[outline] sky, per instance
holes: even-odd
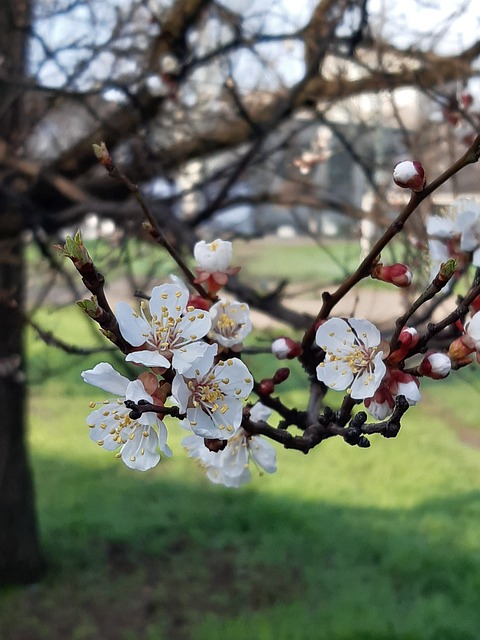
[[[378,20],[381,16],[385,16],[385,36],[400,46],[408,46],[415,43],[422,42],[422,48],[431,48],[431,44],[436,43],[435,48],[439,53],[453,55],[471,44],[480,36],[480,3],[476,0],[369,0],[369,12]]]

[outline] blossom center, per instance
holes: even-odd
[[[224,313],[222,313],[218,318],[216,323],[219,331],[225,337],[234,335],[238,329],[240,325],[237,324],[231,317]]]
[[[348,365],[354,375],[356,375],[364,370],[372,368],[372,362],[375,356],[376,348],[368,349],[362,346],[356,345],[352,345],[352,351],[343,359]]]

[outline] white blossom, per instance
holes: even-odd
[[[142,348],[127,355],[126,360],[150,367],[167,368],[171,366],[180,373],[186,371],[196,359],[202,356],[207,346],[201,339],[207,334],[211,326],[211,320],[209,314],[203,310],[187,307],[189,296],[188,290],[179,279],[172,283],[167,283],[154,288],[149,302],[142,301],[139,314],[123,301],[117,305],[116,314],[122,336],[133,346]]]
[[[194,255],[197,265],[197,269],[202,272],[209,273],[226,272],[230,266],[233,250],[231,242],[217,239],[208,244],[203,240],[197,243],[194,248]]]
[[[229,348],[239,348],[252,329],[252,325],[250,317],[249,305],[235,301],[230,302],[224,301],[219,301],[212,306],[210,310],[210,314],[212,321],[212,327],[209,335],[211,339],[223,346]]]
[[[183,439],[182,444],[187,450],[190,457],[194,458],[206,472],[207,476],[213,483],[222,484],[228,487],[238,487],[251,480],[250,462],[254,464],[260,470],[270,473],[276,472],[276,451],[272,444],[261,436],[250,436],[240,427],[232,438],[228,440],[226,447],[221,451],[213,452],[205,447],[203,438],[196,435],[190,435]]]
[[[82,376],[85,382],[98,387],[117,396],[116,400],[106,400],[101,403],[91,403],[92,408],[97,404],[101,405],[87,417],[87,423],[90,428],[90,438],[103,448],[110,451],[119,450],[116,457],[121,457],[124,463],[132,469],[144,471],[154,467],[160,460],[159,448],[166,456],[171,456],[171,451],[166,442],[167,438],[167,431],[164,424],[155,412],[144,412],[136,419],[130,418],[131,409],[125,407],[125,400],[130,400],[136,403],[141,399],[153,404],[153,398],[146,392],[141,380],[130,381],[119,373],[108,363],[99,363],[93,369],[82,372]]]
[[[245,364],[237,358],[231,358],[220,361],[214,365],[214,360],[219,346],[215,344],[208,346],[202,358],[196,361],[194,365],[184,376],[177,373],[172,384],[172,397],[177,403],[182,413],[186,413],[186,419],[194,433],[205,438],[230,439],[242,422],[243,400],[247,398],[253,387],[253,378]]]
[[[318,379],[329,387],[336,390],[347,390],[355,400],[371,397],[379,386],[386,372],[386,367],[383,361],[383,352],[379,350],[381,339],[380,333],[376,327],[368,321],[354,318],[347,321],[339,318],[331,318],[318,328],[316,334],[316,342],[325,352],[325,359],[316,369]]]

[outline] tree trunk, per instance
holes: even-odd
[[[24,222],[21,204],[22,178],[5,171],[0,174],[0,405],[1,409],[0,432],[0,584],[28,583],[37,580],[43,572],[44,564],[38,540],[32,480],[25,443],[26,393],[24,376],[23,325],[22,321],[24,284],[22,237]],[[0,70],[6,77],[25,78],[25,55],[30,14],[30,0],[1,0],[0,5]],[[0,102],[0,138],[14,149],[19,147],[28,128],[28,124],[22,116],[22,96],[15,90],[2,91]]]

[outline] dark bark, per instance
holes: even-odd
[[[9,194],[22,192],[22,178],[11,172],[0,174],[0,403],[2,414],[0,425],[0,584],[25,584],[37,580],[43,572],[44,563],[38,539],[32,479],[25,442],[26,422],[26,392],[24,376],[23,326],[22,319],[24,284],[22,233],[24,227],[23,212],[20,201]],[[0,5],[0,52],[7,73],[19,75],[24,71],[25,52],[30,7],[29,0],[4,0]],[[22,113],[22,97],[14,93],[2,96],[0,107],[0,138],[14,145],[20,145],[26,126]]]

